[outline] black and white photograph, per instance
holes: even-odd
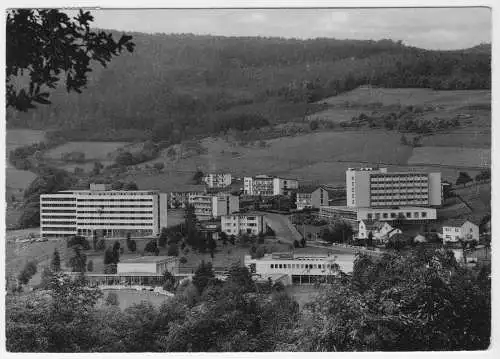
[[[468,352],[472,355],[492,353],[492,317],[492,159],[492,67],[493,9],[487,6],[422,7],[378,7],[368,7],[278,7],[132,8],[4,7],[5,71],[4,119],[5,178],[4,295],[3,353],[197,353],[310,352]]]

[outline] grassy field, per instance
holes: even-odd
[[[85,160],[97,160],[102,161],[111,160],[110,155],[118,149],[128,144],[125,142],[69,142],[57,147],[50,150],[45,153],[45,158],[56,160],[60,160],[63,153],[67,153],[75,151],[85,153]]]
[[[471,91],[467,90],[451,91],[435,91],[431,89],[413,88],[393,88],[395,89],[361,87],[352,91],[333,97],[319,101],[317,103],[327,103],[328,105],[343,106],[347,102],[353,105],[360,104],[380,103],[384,105],[392,105],[396,104],[407,105],[416,105],[429,104],[434,105],[438,104],[446,108],[462,108],[471,104],[478,105],[487,105],[491,104],[491,92],[486,90],[477,90]]]
[[[44,140],[45,136],[45,132],[43,131],[27,129],[7,129],[6,134],[6,152],[8,153],[9,151],[22,146],[40,142]]]
[[[468,148],[460,147],[422,147],[413,149],[413,154],[408,161],[408,164],[412,165],[417,164],[434,164],[458,167],[467,168],[474,168],[489,167],[491,163],[491,150],[489,149]]]

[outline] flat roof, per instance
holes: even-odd
[[[154,263],[163,261],[168,260],[172,261],[177,259],[177,257],[171,256],[141,256],[143,257],[138,257],[125,260],[118,263]]]

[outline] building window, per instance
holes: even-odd
[[[367,217],[370,221],[373,217],[373,216],[370,212],[367,216]]]
[[[411,212],[407,212],[406,215],[407,218],[411,218]]]
[[[388,218],[388,214],[387,213],[383,213],[383,218],[386,218],[384,219]]]
[[[391,218],[396,218],[396,213],[392,213],[390,214]]]
[[[414,212],[414,218],[419,218],[419,212]]]
[[[459,232],[459,228],[455,228],[455,232]]]
[[[271,264],[270,267],[272,270],[274,268],[274,264]]]
[[[421,214],[422,218],[426,218],[427,217],[427,213],[426,212],[422,212]]]

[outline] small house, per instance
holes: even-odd
[[[443,243],[449,242],[454,243],[458,242],[460,238],[467,241],[473,241],[471,240],[479,241],[479,226],[476,224],[466,219],[452,219],[445,223],[442,228]]]

